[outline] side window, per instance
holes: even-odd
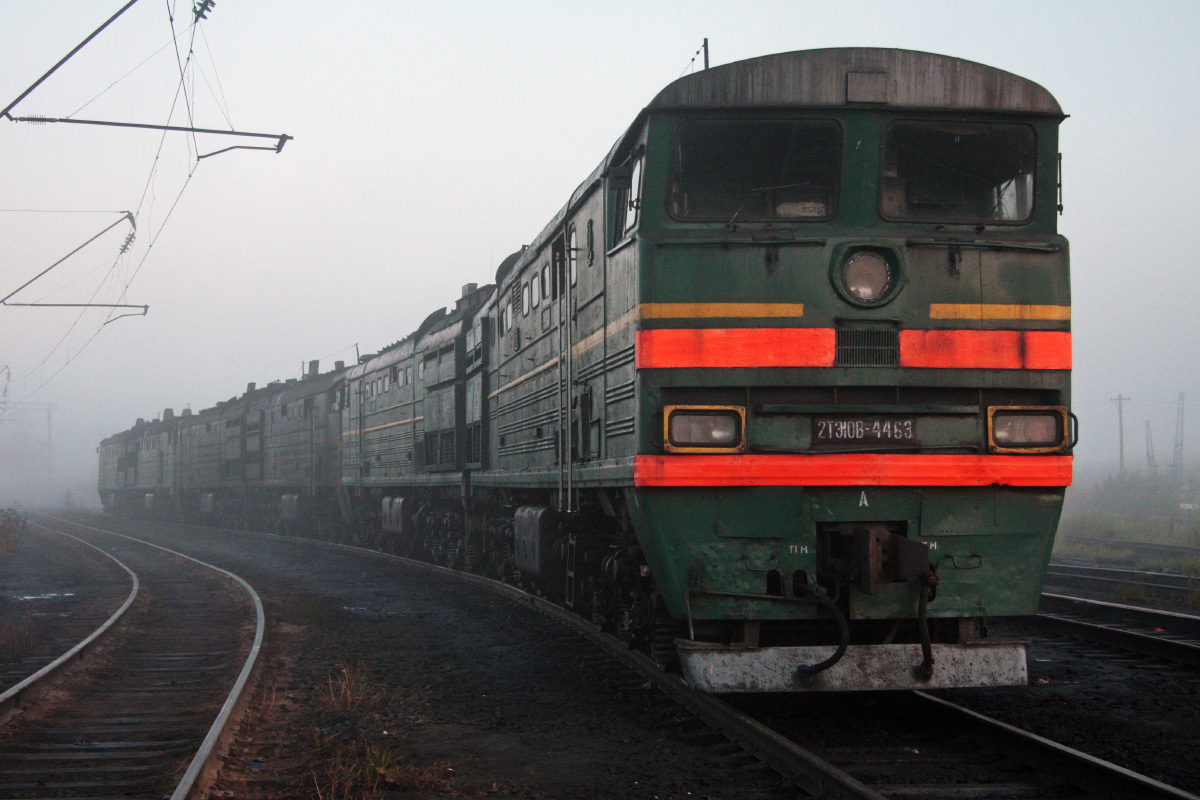
[[[531,286],[530,282],[523,285],[522,308],[522,314],[527,317],[532,303]]]
[[[636,225],[639,216],[638,212],[641,206],[640,193],[642,169],[642,158],[637,158],[633,163],[633,168],[631,180],[631,186],[628,197],[628,205],[625,223],[625,234],[629,233]]]
[[[417,370],[417,380],[424,380],[425,370],[425,360],[418,361]]]
[[[641,205],[640,197],[643,147],[640,147],[633,151],[625,162],[611,170],[609,180],[614,192],[613,198],[612,245],[616,244],[625,238],[636,226]]]
[[[413,371],[411,366],[405,368],[406,379],[406,383],[411,384],[413,381]]]
[[[541,298],[541,287],[540,272],[535,271],[532,277],[530,285],[531,289],[531,296],[529,305],[536,308],[540,304]]]
[[[551,280],[549,263],[543,265],[542,270],[542,288],[543,298],[548,299],[551,293]]]

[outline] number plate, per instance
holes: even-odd
[[[840,416],[838,417],[814,417],[813,422],[813,440],[814,444],[892,442],[913,443],[917,442],[915,420],[911,417],[885,416]]]

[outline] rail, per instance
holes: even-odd
[[[222,738],[242,699],[260,653],[265,632],[265,613],[261,598],[251,585],[239,576],[229,571],[179,552],[138,538],[73,521],[54,517],[44,517],[55,522],[66,524],[108,535],[122,538],[181,558],[218,573],[237,583],[249,594],[255,607],[256,621],[255,636],[250,650],[235,683],[180,781],[171,795],[171,800],[183,800],[197,795],[199,778],[212,763]]]
[[[1200,668],[1200,616],[1164,611],[1055,594],[1043,594],[1042,608],[1036,619],[1039,624],[1063,634],[1102,642],[1107,645],[1145,654]]]
[[[129,575],[131,582],[131,589],[124,602],[99,626],[82,640],[48,664],[0,694],[0,718],[4,717],[31,689],[58,672],[67,665],[96,645],[113,627],[131,606],[138,595],[140,584],[138,577],[131,569],[115,557],[90,543],[64,532],[55,530],[36,523],[29,524],[47,532],[67,537],[94,550],[114,562]]]

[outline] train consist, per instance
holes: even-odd
[[[534,241],[502,262],[490,286],[467,285],[452,309],[439,309],[403,340],[350,366],[257,388],[198,413],[164,414],[102,442],[98,489],[107,510],[351,540],[524,584],[646,649],[704,691],[797,691],[1021,684],[1027,679],[1023,643],[987,637],[986,617],[1034,614],[1072,464],[1075,424],[1068,408],[1071,358],[1068,246],[1057,232],[1060,105],[1041,86],[1011,74],[957,58],[891,49],[846,48],[791,52],[729,64],[682,77],[658,93]]]

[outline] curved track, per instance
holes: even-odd
[[[753,754],[812,796],[848,798],[1016,798],[1191,798],[1195,796],[921,692],[815,698],[811,697],[734,698],[731,702],[689,690],[677,676],[663,672],[657,664],[574,614],[505,583],[427,563],[350,545],[322,543],[458,579],[521,600],[587,636],[712,728]],[[829,745],[833,737],[823,734],[809,749],[804,746],[804,733],[839,728],[847,735],[842,745]],[[276,536],[257,532],[229,531],[255,536]]]
[[[138,594],[140,586],[137,575],[117,558],[93,545],[67,533],[35,524],[34,526],[48,532],[66,537],[96,552],[114,563],[130,577],[130,589],[123,603],[97,627],[77,642],[61,642],[68,631],[53,631],[50,635],[56,644],[60,643],[68,649],[32,674],[26,676],[0,694],[0,719],[18,706],[30,692],[91,648],[105,636],[132,605]]]
[[[104,551],[124,561],[139,574],[144,601],[134,606],[118,636],[108,639],[104,651],[56,688],[54,701],[32,704],[0,731],[0,797],[189,797],[200,784],[248,681],[262,643],[265,621],[261,599],[245,581],[229,572],[144,541],[65,520],[50,520],[61,534],[63,526],[103,542]],[[247,592],[255,610],[253,643],[249,642],[247,604],[238,594]],[[22,690],[29,697],[45,680],[45,675]]]

